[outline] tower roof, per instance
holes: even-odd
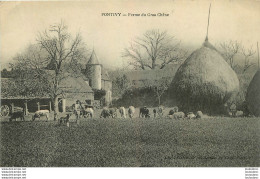
[[[94,49],[93,49],[92,53],[88,62],[87,65],[93,65],[96,64],[94,65],[100,64],[96,55]]]

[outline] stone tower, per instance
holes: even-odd
[[[89,85],[94,89],[100,90],[101,88],[101,69],[102,67],[99,62],[94,50],[93,50],[90,58],[87,64],[86,63],[86,68],[85,73],[89,79]]]

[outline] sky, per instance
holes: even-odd
[[[209,41],[213,44],[217,44],[225,41],[236,40],[246,46],[255,48],[258,40],[260,43],[260,0],[249,0],[245,1],[239,0],[189,0],[179,1],[175,0],[141,1],[114,0],[98,1],[86,1],[71,1],[52,2],[45,1],[37,2],[0,2],[0,57],[2,67],[6,67],[6,64],[12,61],[12,59],[17,53],[21,53],[30,43],[36,43],[36,38],[38,33],[43,31],[53,24],[58,23],[62,20],[68,25],[68,30],[73,35],[80,31],[86,46],[91,50],[94,48],[99,60],[102,64],[113,68],[126,65],[126,61],[122,57],[122,53],[125,47],[135,38],[142,35],[145,31],[153,29],[165,30],[171,35],[182,42],[182,46],[187,46],[194,50],[200,47],[205,39],[209,7],[211,2],[211,10],[209,32]],[[121,16],[102,16],[102,13],[121,13]],[[130,14],[146,14],[146,16],[127,16]],[[167,16],[158,16],[158,13],[170,14]],[[149,13],[157,16],[148,16]]]

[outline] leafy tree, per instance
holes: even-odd
[[[114,95],[118,97],[122,95],[129,87],[130,89],[130,82],[126,75],[124,74],[122,75],[120,75],[115,78],[112,82],[113,94]]]
[[[18,54],[13,58],[14,62],[13,64],[10,64],[13,70],[9,72],[13,75],[10,76],[13,78],[14,85],[12,88],[14,94],[13,95],[25,96],[29,96],[33,97],[38,96],[47,96],[50,91],[50,84],[48,80],[48,75],[45,70],[44,72],[44,67],[46,66],[47,62],[44,55],[42,50],[40,49],[38,45],[29,45],[23,53]]]

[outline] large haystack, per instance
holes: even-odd
[[[246,100],[248,104],[249,110],[250,112],[256,116],[260,116],[260,70],[258,70],[254,76],[252,80],[249,85],[247,92]]]
[[[172,82],[171,90],[172,96],[181,110],[188,111],[196,111],[198,110],[212,114],[222,113],[223,108],[223,104],[234,94],[238,91],[239,87],[239,82],[238,78],[236,74],[229,65],[211,44],[206,40],[201,48],[193,52],[178,69]]]

